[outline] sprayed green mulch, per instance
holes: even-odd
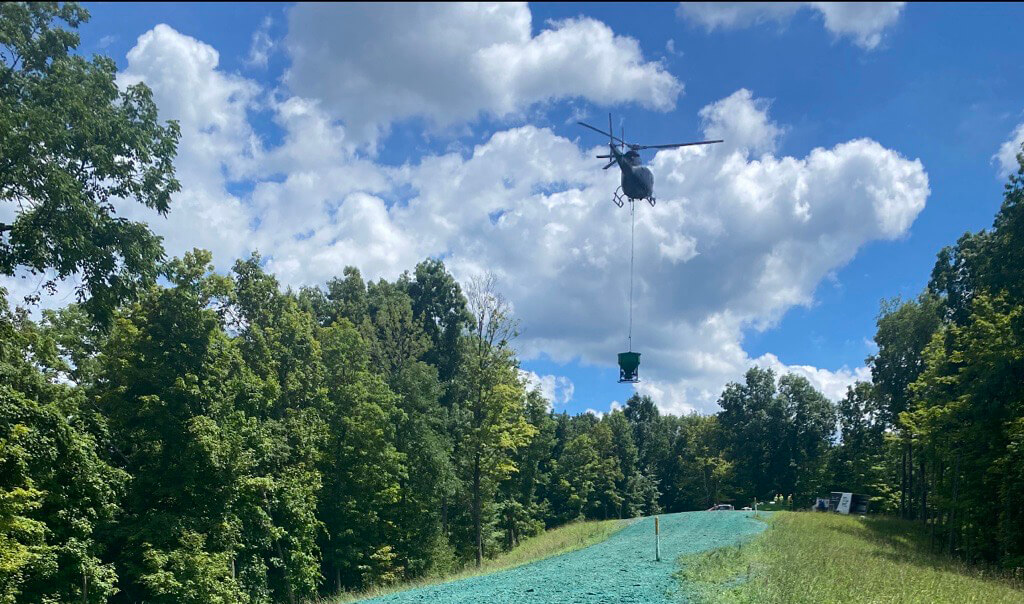
[[[531,604],[592,603],[670,603],[679,601],[678,585],[673,577],[678,557],[734,544],[745,540],[763,530],[765,523],[752,517],[750,512],[694,512],[660,516],[662,562],[655,561],[653,517],[637,520],[605,541],[589,547],[504,571],[401,592],[367,600],[375,604],[437,603],[442,604],[473,603],[527,603]]]

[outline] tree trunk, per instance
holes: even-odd
[[[961,455],[958,452],[954,468],[952,494],[952,503],[949,518],[948,532],[947,551],[947,555],[952,555],[955,542],[955,533],[956,511],[958,503],[959,469]]]
[[[907,483],[907,447],[905,442],[902,452],[901,475],[900,498],[900,515],[902,519],[907,517],[906,509]]]
[[[482,502],[481,483],[480,456],[476,455],[474,461],[473,490],[473,519],[477,545],[476,552],[476,564],[478,568],[482,565],[483,550],[482,533]]]
[[[927,509],[927,502],[928,484],[926,478],[926,469],[925,460],[922,454],[919,464],[920,472],[919,476],[920,480],[921,497],[920,500],[920,518],[927,522],[928,518]]]
[[[908,480],[906,504],[907,502],[907,516],[910,520],[915,518],[914,493],[914,474],[913,451],[912,443],[908,439],[907,450],[907,472]]]
[[[285,583],[288,600],[290,604],[295,604],[296,600],[294,594],[290,581],[287,575],[287,571],[284,571],[284,583]],[[284,562],[285,560],[285,556],[279,539],[275,539],[276,550],[280,559]]]

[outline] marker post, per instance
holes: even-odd
[[[660,541],[659,522],[659,518],[655,515],[654,524],[655,530],[656,552],[656,561],[660,561]]]

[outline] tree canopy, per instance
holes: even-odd
[[[106,318],[115,306],[154,280],[163,252],[160,241],[145,224],[117,216],[117,204],[133,201],[166,215],[173,195],[180,188],[172,166],[180,133],[176,122],[161,123],[151,92],[142,82],[120,90],[116,81],[116,64],[104,55],[88,59],[74,52],[80,40],[74,29],[89,19],[88,11],[74,3],[9,3],[0,4],[0,203],[13,205],[14,220],[0,225],[0,274],[12,276],[20,271],[48,277],[43,288],[53,292],[59,279],[80,276],[79,297],[89,311]]]

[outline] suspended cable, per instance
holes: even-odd
[[[633,301],[633,277],[635,229],[635,202],[630,198],[631,214],[631,244],[630,267],[630,284],[629,307],[629,321],[628,344],[628,351],[632,351],[631,345],[632,327]]]

